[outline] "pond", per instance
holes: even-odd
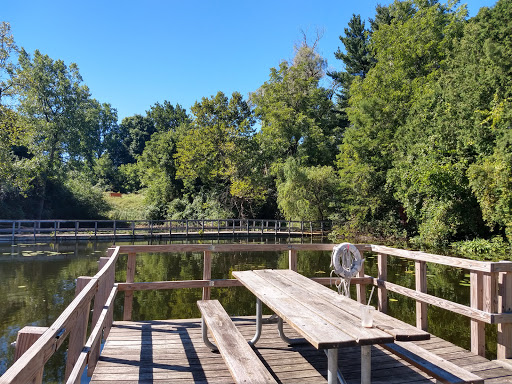
[[[110,243],[92,242],[77,243],[23,244],[0,244],[0,376],[13,362],[14,350],[10,345],[16,338],[17,331],[26,325],[39,326],[49,326],[73,299],[76,276],[93,276],[98,270],[98,258],[105,255]],[[201,289],[179,289],[166,291],[142,291],[134,293],[133,320],[150,320],[176,318],[199,318],[199,312],[195,303],[201,298]],[[135,281],[152,281],[202,279],[202,252],[169,254],[142,254],[137,257]],[[233,253],[214,253],[212,260],[212,279],[230,278],[231,271],[260,268],[288,268],[288,252],[237,252]],[[469,305],[469,272],[461,269],[428,264],[428,293],[465,305]],[[470,322],[467,318],[430,305],[428,315],[429,331],[466,349],[470,349]],[[255,315],[255,301],[253,295],[243,287],[231,288],[212,288],[212,298],[219,299],[231,316]],[[298,272],[310,277],[329,277],[330,252],[314,251],[299,251],[298,256]],[[414,289],[414,262],[396,257],[388,257],[388,281]],[[411,324],[415,324],[415,301],[390,292],[388,313]],[[44,383],[63,382],[64,345],[45,367]],[[487,358],[496,358],[496,326],[486,325]],[[365,272],[373,276],[377,276],[377,259],[375,255],[365,254]],[[121,257],[116,266],[116,281],[126,281],[126,257]],[[123,293],[115,299],[114,320],[122,320]],[[249,241],[271,243],[288,240],[261,239]],[[371,304],[376,305],[376,294]]]

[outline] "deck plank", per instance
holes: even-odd
[[[220,354],[211,352],[203,343],[201,337],[200,319],[168,320],[157,321],[115,322],[103,349],[91,382],[93,384],[111,384],[115,383],[130,384],[161,383],[170,382],[179,384],[190,383],[233,383],[232,377]],[[326,383],[327,361],[324,351],[319,351],[307,343],[289,346],[278,337],[275,323],[265,322],[260,340],[255,351],[267,367],[278,379],[280,383]],[[475,355],[444,340],[433,336],[431,340],[415,342],[426,349],[433,350],[444,358],[484,378],[486,384],[512,383],[512,372],[495,363]],[[372,345],[372,383],[406,384],[413,383],[425,384],[435,382],[435,380],[381,348]],[[339,359],[339,366],[348,384],[360,383],[360,352],[359,347],[340,348]],[[239,331],[248,339],[253,337],[255,326],[254,318],[248,317],[233,318]],[[285,324],[285,332],[290,337],[298,337],[295,331]]]

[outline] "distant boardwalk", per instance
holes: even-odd
[[[302,236],[325,235],[331,228],[331,221],[297,221],[254,219],[241,219],[193,220],[185,219],[183,220],[0,220],[0,242],[54,241],[79,240],[119,240],[157,238],[177,238],[188,237],[195,238],[215,236],[220,237],[273,235],[293,237]]]

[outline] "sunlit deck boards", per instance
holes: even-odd
[[[220,355],[213,353],[203,344],[199,319],[138,322],[115,322],[104,348],[91,382],[96,384],[117,383],[144,383],[159,382],[188,383],[232,383],[231,376]],[[306,344],[289,347],[277,336],[276,324],[264,324],[261,338],[257,345],[257,352],[269,370],[280,383],[326,383],[327,359],[324,353]],[[512,372],[441,339],[434,337],[430,341],[417,342],[427,349],[433,351],[442,357],[484,378],[488,384],[512,383]],[[413,367],[398,360],[387,352],[379,348],[372,348],[372,383],[430,383],[435,381]],[[349,383],[360,383],[360,354],[358,348],[340,349],[340,369]],[[249,339],[254,335],[254,320],[250,318],[238,318],[233,320],[240,331]],[[287,335],[297,336],[287,328]]]

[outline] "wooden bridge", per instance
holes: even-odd
[[[211,280],[211,262],[216,252],[264,252],[273,251],[288,252],[289,269],[297,271],[297,252],[312,250],[331,251],[333,244],[228,244],[222,245],[172,244],[157,246],[122,246],[110,248],[107,256],[100,259],[99,273],[92,277],[77,278],[76,297],[54,323],[49,328],[27,327],[19,332],[16,347],[17,360],[0,379],[0,384],[15,383],[41,382],[44,365],[65,340],[69,337],[65,376],[68,383],[78,383],[85,369],[94,383],[138,383],[165,382],[224,383],[234,381],[221,356],[209,350],[201,338],[200,319],[132,321],[133,291],[190,288],[201,289],[204,301],[210,298],[212,288],[241,286],[240,281],[233,279]],[[483,379],[487,383],[512,383],[512,371],[508,368],[508,361],[512,356],[512,262],[492,262],[468,260],[374,245],[356,245],[360,251],[377,253],[378,276],[369,276],[362,270],[351,282],[356,285],[357,301],[364,303],[368,286],[376,286],[378,294],[378,310],[386,313],[389,291],[414,299],[416,303],[416,328],[428,329],[427,305],[434,305],[465,316],[471,321],[471,352],[433,336],[428,340],[416,342],[415,350],[420,350],[422,358],[432,360],[418,363],[409,355],[399,357],[378,345],[372,347],[372,383],[425,383],[434,381],[440,367],[451,366]],[[325,383],[328,372],[327,362],[324,353],[307,344],[291,346],[275,337],[273,319],[267,317],[260,341],[254,351],[275,380],[282,383]],[[203,279],[199,280],[152,282],[135,282],[137,255],[143,252],[201,252],[204,258]],[[471,305],[467,306],[427,294],[426,262],[465,269],[470,273]],[[416,288],[412,289],[390,283],[387,279],[387,260],[396,256],[414,261]],[[339,363],[347,384],[359,382],[360,354],[357,347],[340,348]],[[497,347],[497,360],[491,361],[485,359],[485,324],[498,324]],[[254,317],[232,318],[238,330],[248,339],[255,331]],[[124,291],[123,321],[113,321],[114,297]],[[126,258],[126,282],[115,282],[115,266],[121,257]],[[444,382],[481,382],[454,378],[449,374]],[[329,278],[313,278],[323,285],[329,284]],[[286,333],[293,337],[294,330],[284,324]],[[106,340],[100,354],[101,339]],[[89,324],[91,306],[94,310]]]
[[[148,239],[153,238],[166,239],[211,237],[262,236],[284,236],[288,237],[325,235],[331,228],[331,221],[299,221],[256,219],[185,219],[181,220],[0,220],[0,242],[55,241],[102,240],[107,241]]]

